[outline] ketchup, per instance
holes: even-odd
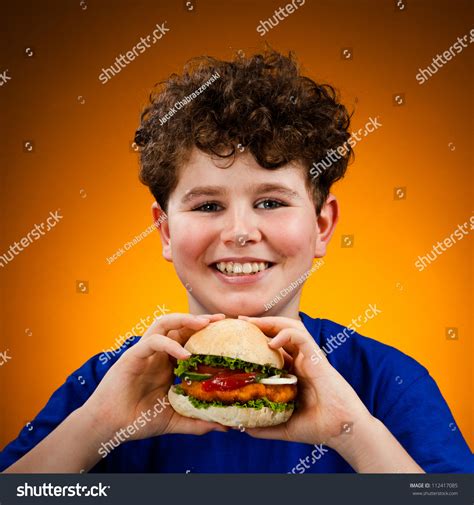
[[[238,371],[236,372],[222,372],[209,379],[202,381],[202,389],[207,392],[216,391],[227,391],[240,388],[248,384],[255,382],[256,374],[255,372],[251,373],[243,373]]]

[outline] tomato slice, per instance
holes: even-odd
[[[257,373],[240,373],[242,372],[232,373],[234,371],[227,371],[218,374],[211,378],[201,382],[203,390],[208,392],[215,391],[227,391],[240,388],[248,384],[256,382]]]

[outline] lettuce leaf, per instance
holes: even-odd
[[[180,384],[178,384],[174,386],[174,389],[175,393],[182,395],[186,395],[185,391],[183,390]]]
[[[206,355],[201,355],[194,355],[185,360],[178,360],[177,366],[174,370],[175,375],[182,377],[188,370],[191,371],[195,370],[198,364],[200,364],[217,367],[224,367],[233,370],[243,370],[247,373],[256,372],[266,377],[278,374],[283,374],[287,371],[278,369],[269,364],[267,365],[259,365],[244,361],[237,358],[232,358],[220,356]]]

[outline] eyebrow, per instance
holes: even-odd
[[[181,200],[181,203],[187,203],[197,197],[204,196],[209,197],[227,195],[229,192],[227,188],[220,186],[198,186],[187,191]],[[269,183],[264,183],[259,185],[254,189],[251,187],[257,194],[269,192],[275,193],[298,200],[301,200],[301,196],[295,191],[281,184]]]

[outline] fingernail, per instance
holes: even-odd
[[[196,318],[201,321],[209,321],[209,318],[205,316],[199,315],[201,316],[197,316]]]

